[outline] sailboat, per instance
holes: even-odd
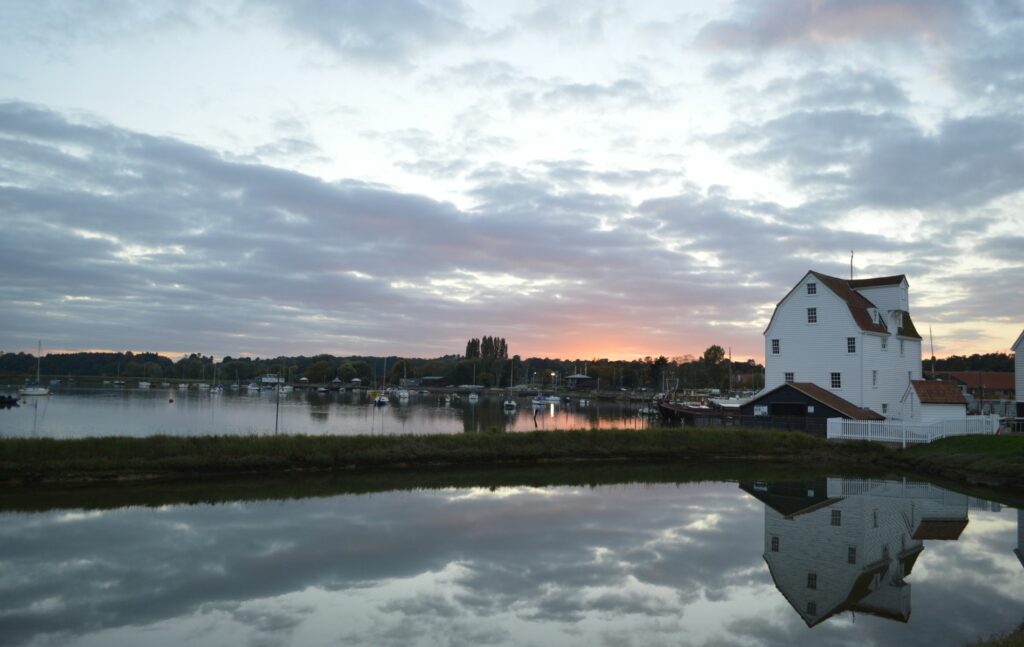
[[[18,390],[19,395],[26,396],[45,396],[50,394],[49,388],[41,384],[41,339],[38,344],[37,357],[37,373],[35,382],[28,385]]]
[[[506,412],[511,413],[515,412],[517,408],[517,404],[512,395],[512,390],[514,379],[514,357],[510,362],[510,377],[509,390],[503,403],[503,408]]]
[[[381,393],[375,397],[373,404],[378,407],[388,405],[390,401],[387,395],[385,394],[386,390],[386,371],[387,359],[385,356],[384,363],[384,369],[382,378]]]
[[[476,403],[479,399],[479,395],[475,391],[471,391],[468,396],[468,401],[471,403]],[[475,372],[476,367],[476,363],[474,361],[473,368],[473,375],[472,384],[471,388],[475,388],[476,383]]]

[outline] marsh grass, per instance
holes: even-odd
[[[108,437],[74,439],[0,438],[0,480],[103,478],[177,474],[211,474],[408,467],[445,465],[459,466],[594,461],[767,460],[799,462],[838,460],[868,462],[886,457],[893,451],[866,443],[846,444],[841,447],[803,433],[742,429],[652,429],[644,430],[593,430],[492,434],[455,434],[368,436],[261,435]]]

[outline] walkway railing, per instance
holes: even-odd
[[[954,436],[995,434],[999,426],[999,416],[970,416],[964,419],[948,420],[927,425],[913,424],[895,420],[877,421],[854,420],[839,418],[830,418],[827,422],[826,438],[830,439],[849,440],[867,440],[900,444],[905,448],[907,444],[920,443],[928,443],[941,438]]]

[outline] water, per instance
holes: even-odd
[[[762,481],[537,487],[458,488],[347,494],[299,499],[252,494],[262,499],[215,504],[86,509],[64,508],[35,513],[25,498],[5,497],[0,518],[0,642],[11,645],[222,644],[281,645],[682,645],[956,645],[1016,628],[1024,617],[1024,569],[1020,557],[1022,514],[1016,510],[923,483],[820,478],[783,483]]]
[[[20,407],[0,411],[0,435],[15,436],[75,437],[116,435],[143,436],[156,434],[189,435],[274,433],[277,414],[279,432],[313,434],[402,434],[545,430],[612,427],[641,428],[647,423],[637,416],[636,406],[624,403],[592,401],[584,406],[577,402],[533,408],[528,398],[519,398],[517,411],[510,415],[502,410],[503,397],[482,396],[476,404],[464,397],[455,404],[443,405],[436,396],[414,395],[404,402],[392,397],[390,406],[374,408],[365,393],[322,393],[298,391],[281,395],[279,412],[274,392],[231,392],[214,395],[194,389],[186,392],[162,388],[145,390],[129,389],[65,389],[49,397],[24,399]]]

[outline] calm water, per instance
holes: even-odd
[[[147,390],[66,389],[48,397],[25,399],[20,407],[0,411],[0,434],[11,436],[74,437],[78,436],[175,434],[179,435],[273,433],[277,403],[273,392],[225,392],[217,396],[195,390],[184,392],[160,388]],[[551,405],[538,409],[531,407],[529,398],[521,398],[516,413],[509,415],[502,410],[503,397],[482,397],[474,405],[465,398],[452,405],[442,405],[436,397],[414,395],[404,404],[394,397],[390,406],[379,408],[372,406],[364,393],[319,394],[295,391],[281,396],[278,425],[282,433],[347,434],[454,433],[458,432],[547,430],[604,427],[644,427],[645,421],[637,416],[635,405],[594,401],[582,407],[579,403]]]
[[[955,645],[1017,627],[1024,617],[1024,573],[1020,553],[1022,515],[1018,511],[921,483],[825,478],[810,481],[420,490],[289,500],[91,510],[63,509],[40,513],[0,512],[0,642],[12,645],[338,645],[734,645]]]

